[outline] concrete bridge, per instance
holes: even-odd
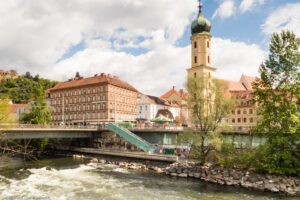
[[[93,125],[85,126],[55,126],[27,125],[16,125],[9,127],[10,126],[0,128],[0,140],[7,139],[29,139],[58,138],[56,139],[63,138],[90,138],[94,137],[98,135],[102,132],[108,132],[110,131],[107,126],[97,126]],[[163,128],[151,127],[143,128],[136,127],[128,129],[134,133],[169,133],[178,134],[184,130],[177,127],[169,127]]]

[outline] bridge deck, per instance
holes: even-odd
[[[113,156],[122,157],[133,158],[147,160],[151,160],[169,162],[175,162],[178,160],[178,156],[173,155],[153,154],[149,154],[145,152],[135,152],[117,151],[113,151],[101,149],[91,148],[84,148],[70,147],[67,149],[59,149],[62,150],[67,150],[80,153],[86,153],[93,154]]]

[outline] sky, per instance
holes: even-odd
[[[42,77],[60,81],[66,81],[74,76],[77,71],[82,76],[87,77],[102,73],[108,73],[118,76],[132,85],[142,93],[161,96],[175,85],[177,89],[183,89],[187,74],[185,70],[191,67],[190,48],[190,25],[197,16],[198,10],[198,0],[53,0],[49,1],[33,0],[0,0],[0,69],[6,70],[15,69],[21,74],[30,71],[33,75],[38,74]],[[203,14],[212,23],[212,64],[217,70],[217,78],[238,81],[242,74],[253,76],[258,76],[259,65],[268,57],[268,46],[272,33],[287,29],[294,31],[296,35],[300,37],[300,0],[203,0]]]

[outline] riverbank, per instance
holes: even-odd
[[[222,185],[232,186],[246,188],[251,190],[272,192],[273,193],[277,193],[281,195],[296,196],[300,196],[300,180],[295,177],[267,174],[260,174],[251,170],[233,169],[222,169],[209,165],[199,166],[192,162],[180,162],[173,163],[135,159],[106,156],[98,156],[87,154],[85,155],[73,155],[73,159],[87,159],[93,162],[97,163],[118,165],[119,167],[134,170],[144,170],[167,175],[172,177],[197,179],[201,181]]]

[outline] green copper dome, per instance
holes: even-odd
[[[200,0],[199,10],[199,14],[196,20],[193,21],[191,27],[191,31],[192,35],[199,33],[203,33],[204,32],[209,33],[211,29],[211,25],[210,21],[205,18],[202,14],[201,8],[202,8],[201,2]]]

